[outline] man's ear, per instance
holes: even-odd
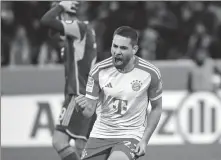
[[[133,46],[133,54],[135,55],[137,52],[139,48],[138,45],[134,45],[136,46]]]

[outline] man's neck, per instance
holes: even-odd
[[[125,73],[129,72],[133,70],[135,66],[135,60],[136,60],[135,56],[133,56],[127,65],[122,69],[118,69],[120,72]]]

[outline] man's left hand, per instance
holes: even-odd
[[[137,157],[144,156],[146,151],[147,144],[146,141],[142,140],[137,144],[135,151],[135,154]]]

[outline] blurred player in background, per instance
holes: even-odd
[[[195,92],[202,91],[215,92],[220,89],[221,79],[221,71],[219,67],[218,67],[213,59],[209,57],[209,53],[207,48],[203,47],[196,47],[193,57],[194,66],[193,66],[189,72],[188,77],[188,82],[187,87],[189,92]]]
[[[97,117],[85,149],[82,154],[82,158],[86,160],[133,160],[144,155],[146,151],[146,147],[152,134],[158,123],[161,115],[162,107],[162,81],[159,69],[150,63],[135,55],[138,49],[138,33],[133,28],[126,26],[122,26],[115,31],[114,33],[111,50],[112,57],[98,63],[90,72],[86,89],[86,96],[82,95],[78,96],[75,100],[82,110],[83,115],[89,117],[93,115],[96,109]],[[152,107],[150,113],[148,113],[148,106],[149,100]]]
[[[92,127],[95,115],[89,119],[85,118],[78,110],[75,105],[74,100],[76,96],[81,94],[85,95],[86,85],[88,76],[91,66],[95,63],[97,51],[96,50],[95,34],[93,29],[89,26],[87,22],[82,22],[77,19],[76,14],[79,2],[75,1],[61,1],[52,8],[42,17],[41,22],[43,25],[48,27],[52,29],[52,33],[58,32],[64,39],[64,48],[62,51],[64,54],[65,78],[65,101],[63,106],[62,111],[59,117],[59,122],[56,126],[53,137],[53,145],[55,149],[63,160],[74,160],[79,159],[82,149],[83,149]],[[70,146],[70,142],[71,138],[75,140],[75,147]],[[58,17],[61,17],[60,21]]]

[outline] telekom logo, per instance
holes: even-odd
[[[187,142],[193,143],[193,144],[212,143],[219,139],[221,136],[221,100],[215,94],[208,92],[197,92],[192,94],[185,99],[180,107],[181,107],[178,112],[178,126],[179,130]]]

